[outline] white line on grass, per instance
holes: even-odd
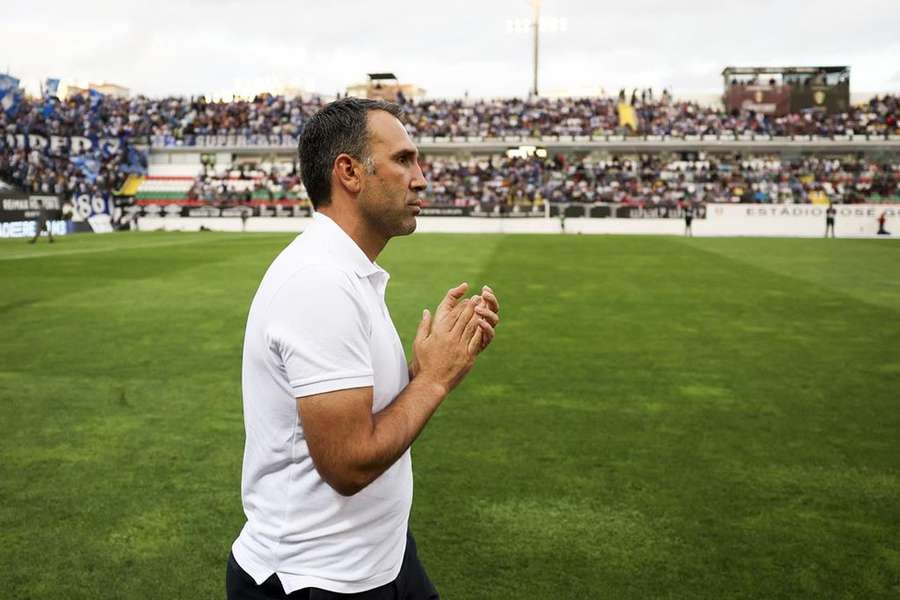
[[[39,254],[23,253],[5,256],[0,256],[0,260],[15,260],[63,256],[114,251],[122,251],[134,249],[161,247],[183,245],[204,242],[221,241],[221,238],[197,238],[199,239],[127,245],[116,245],[97,248],[72,249],[66,250],[50,251]]]

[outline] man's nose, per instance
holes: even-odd
[[[424,191],[427,187],[427,181],[422,170],[420,166],[417,161],[415,169],[415,175],[413,179],[410,184],[410,188],[415,191]]]

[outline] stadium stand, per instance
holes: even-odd
[[[608,97],[592,98],[465,100],[425,100],[405,103],[404,108],[411,133],[417,136],[463,136],[480,137],[570,135],[591,135],[601,133],[680,136],[728,133],[755,133],[781,136],[792,135],[899,134],[900,97],[889,95],[878,97],[845,113],[831,116],[811,110],[775,118],[750,111],[729,111],[674,99],[667,93],[656,99],[651,92],[635,93],[626,101],[624,91],[619,99]],[[325,101],[317,97],[307,99],[262,95],[253,99],[228,102],[209,102],[202,98],[123,99],[106,97],[96,104],[76,96],[64,102],[55,102],[51,111],[43,100],[24,99],[14,117],[0,116],[0,126],[7,133],[32,133],[105,137],[124,137],[142,144],[152,138],[164,145],[182,145],[201,135],[299,135],[305,119],[321,107]],[[636,123],[632,125],[620,123],[618,107],[622,103],[633,107]]]
[[[784,161],[779,155],[754,155],[697,153],[665,154],[615,155],[599,160],[589,157],[573,160],[561,154],[550,158],[509,158],[501,155],[461,158],[454,156],[424,157],[421,163],[429,185],[424,197],[430,205],[477,206],[486,211],[497,205],[537,207],[545,202],[610,202],[628,204],[675,204],[684,202],[837,203],[900,201],[900,164],[854,156],[816,156]],[[211,170],[194,176],[157,175],[153,168],[137,195],[140,202],[176,201],[240,203],[255,200],[288,200],[305,201],[307,197],[295,170],[280,174],[270,167],[217,173]]]
[[[765,155],[709,155],[684,168],[671,166],[686,159],[660,154],[636,157],[620,156],[580,161],[558,156],[550,160],[526,159],[485,158],[429,157],[424,166],[433,180],[429,194],[433,203],[533,203],[563,197],[572,202],[614,198],[627,202],[663,202],[688,197],[704,201],[810,202],[815,201],[855,202],[861,194],[875,199],[897,200],[897,162],[859,156],[786,159]],[[202,136],[277,136],[292,145],[307,118],[324,104],[322,99],[262,95],[250,100],[211,103],[202,98],[114,98],[93,94],[64,100],[23,98],[11,113],[0,110],[0,177],[27,192],[110,195],[122,187],[128,176],[147,173],[146,149],[192,146]],[[629,97],[623,90],[618,97],[545,99],[429,100],[404,103],[410,133],[421,138],[464,138],[474,140],[512,136],[587,136],[599,134],[670,136],[741,135],[900,135],[900,96],[882,96],[835,116],[809,110],[775,118],[747,111],[727,111],[673,99],[667,92],[657,97],[651,90],[635,91]],[[137,199],[148,201],[189,199],[242,201],[303,200],[305,196],[294,169],[292,174],[268,169],[250,173],[199,173],[194,166],[181,173],[175,165],[151,165],[150,176],[139,186]],[[55,136],[89,140],[81,146],[46,143]],[[34,136],[45,142],[33,145]]]
[[[552,202],[603,202],[647,204],[676,204],[684,202],[745,202],[836,203],[861,202],[864,196],[900,200],[900,171],[896,164],[875,162],[859,158],[815,157],[786,161],[775,155],[700,154],[687,157],[669,154],[655,154],[614,156],[599,160],[589,158],[571,161],[561,154],[549,160],[516,158],[498,160],[493,163],[477,160],[431,159],[426,162],[430,183],[429,200],[457,205],[478,202],[485,204],[529,205],[548,200]]]
[[[141,175],[146,171],[147,157],[135,147],[134,124],[142,118],[128,111],[128,104],[113,98],[105,100],[76,96],[63,103],[54,98],[45,100],[24,98],[16,104],[14,111],[0,111],[0,178],[26,192],[66,195],[104,195],[121,188],[130,175]],[[55,139],[62,140],[64,144],[54,144]]]
[[[626,102],[624,90],[617,101],[613,98],[511,99],[465,103],[461,101],[428,101],[406,106],[411,133],[423,136],[462,136],[499,137],[509,135],[529,136],[618,134],[623,135],[663,135],[676,136],[730,133],[735,134],[762,134],[778,136],[798,135],[875,134],[893,133],[897,131],[898,96],[884,96],[839,116],[829,116],[811,111],[774,118],[747,111],[732,113],[692,102],[674,101],[667,92],[660,98],[654,98],[651,91],[640,96],[635,93]],[[619,111],[619,105],[633,108],[632,123],[624,123],[632,111]]]

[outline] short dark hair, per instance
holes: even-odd
[[[386,101],[346,97],[327,104],[312,116],[306,123],[299,140],[298,151],[301,173],[301,178],[314,207],[328,205],[331,201],[331,174],[336,157],[343,153],[363,162],[368,155],[368,141],[367,116],[369,111],[382,110],[400,119],[403,113],[399,105]]]

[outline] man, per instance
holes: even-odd
[[[826,225],[825,236],[827,239],[830,229],[831,237],[835,239],[835,233],[834,228],[836,211],[833,206],[833,204],[829,201],[829,205],[826,211]]]
[[[427,599],[439,597],[417,558],[415,544],[407,525],[412,496],[411,445],[445,397],[470,371],[478,354],[492,340],[499,319],[497,298],[487,286],[477,295],[465,300],[466,283],[449,290],[433,316],[425,309],[413,344],[414,358],[409,365],[383,299],[389,275],[373,261],[392,237],[413,233],[420,208],[417,194],[426,188],[416,149],[399,120],[400,108],[387,102],[346,98],[327,105],[307,122],[298,147],[302,178],[316,211],[313,224],[277,257],[266,273],[252,303],[245,333],[242,382],[246,436],[241,493],[247,522],[233,546],[226,574],[227,598],[384,598]]]
[[[694,208],[693,203],[689,202],[685,204],[684,214],[685,224],[685,230],[684,235],[688,237],[692,237],[692,221],[694,217]]]
[[[878,224],[878,228],[877,235],[890,235],[890,233],[885,229],[887,217],[886,216],[886,211],[882,211],[880,215],[877,220]]]
[[[37,199],[38,211],[37,219],[35,222],[35,232],[33,237],[29,241],[29,243],[34,244],[40,236],[42,231],[46,230],[48,234],[49,244],[54,242],[52,231],[48,221],[47,211],[42,200]]]

